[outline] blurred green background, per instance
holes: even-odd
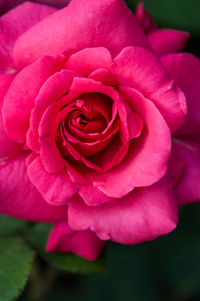
[[[105,257],[105,272],[87,274],[87,273],[76,274],[64,272],[50,265],[46,265],[43,261],[36,261],[32,269],[31,277],[24,293],[19,301],[64,301],[68,300],[99,301],[103,300],[124,301],[187,301],[196,301],[200,299],[200,204],[184,206],[180,211],[180,220],[177,229],[171,234],[161,237],[154,241],[143,243],[139,245],[127,246],[109,242],[102,257]]]
[[[134,11],[136,6],[138,2],[143,2],[146,8],[150,13],[155,21],[156,21],[160,28],[171,28],[183,30],[190,32],[191,38],[185,50],[193,53],[200,56],[200,0],[167,0],[163,1],[159,0],[145,0],[141,1],[135,0],[126,0],[129,7]]]
[[[196,301],[200,300],[200,204],[195,204],[186,206],[180,209],[180,219],[176,230],[171,234],[161,237],[154,241],[132,246],[125,246],[110,242],[108,243],[102,256],[97,263],[87,263],[69,256],[65,258],[65,264],[67,268],[63,270],[58,269],[61,257],[52,257],[41,252],[41,256],[35,258],[31,270],[30,278],[26,286],[25,290],[19,298],[18,301],[64,301],[69,300],[98,301],[102,300],[125,301]],[[165,27],[185,30],[191,32],[191,39],[185,50],[200,56],[200,0],[144,0],[143,2],[160,27]],[[27,227],[36,227],[31,230],[36,236],[41,238],[41,244],[34,241],[34,234],[30,244],[37,249],[42,249],[46,230],[39,226],[30,225]],[[131,0],[127,0],[128,5],[134,10],[138,1]],[[1,284],[0,287],[0,301],[6,301],[1,295]],[[50,262],[54,264],[45,263]]]

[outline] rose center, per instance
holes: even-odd
[[[111,123],[113,112],[113,101],[106,95],[98,93],[88,93],[79,96],[79,97],[63,106],[58,115],[57,120],[57,128],[56,143],[58,148],[60,152],[65,158],[68,153],[69,156],[78,157],[76,154],[77,151],[85,156],[90,156],[90,155],[100,151],[110,142],[110,138],[106,140],[107,135],[112,131],[107,129],[112,127]]]

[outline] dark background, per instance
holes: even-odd
[[[109,242],[102,255],[101,260],[105,260],[106,271],[101,273],[84,274],[74,273],[67,273],[47,264],[42,259],[37,259],[32,267],[31,276],[25,291],[19,300],[22,301],[64,301],[68,300],[99,301],[104,300],[125,301],[200,301],[200,204],[186,206],[180,209],[180,220],[176,230],[168,235],[161,237],[154,241],[130,246],[120,245],[115,243]]]

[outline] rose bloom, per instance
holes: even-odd
[[[173,230],[176,226],[178,218],[178,205],[199,201],[200,192],[200,162],[199,149],[200,115],[198,108],[200,93],[200,61],[192,55],[185,53],[174,53],[181,50],[189,37],[188,33],[166,29],[160,31],[140,3],[135,17],[122,0],[73,0],[65,8],[60,10],[46,5],[26,2],[3,15],[0,20],[1,38],[0,52],[1,70],[0,86],[1,108],[0,129],[1,155],[0,176],[0,212],[25,220],[54,223],[47,245],[47,251],[73,252],[89,260],[95,260],[99,255],[106,241],[110,240],[124,244],[134,244],[154,239]]]

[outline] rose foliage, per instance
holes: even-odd
[[[142,4],[138,6],[135,17],[122,0],[73,0],[65,8],[58,10],[47,5],[26,2],[4,14],[1,18],[0,73],[0,100],[1,106],[0,129],[0,213],[31,221],[50,222],[54,224],[47,243],[47,251],[73,252],[90,260],[96,259],[108,239],[123,244],[134,244],[154,239],[173,230],[176,226],[178,218],[178,206],[200,200],[200,154],[199,150],[200,112],[198,107],[200,96],[200,61],[189,53],[179,53],[189,37],[188,33],[166,29],[159,29],[145,10]]]

